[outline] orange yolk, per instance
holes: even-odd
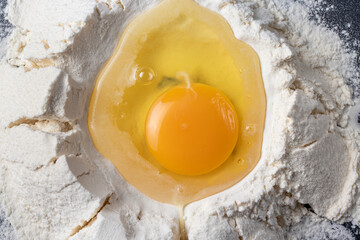
[[[215,88],[202,84],[194,84],[190,87],[184,86],[174,87],[163,94],[154,102],[149,111],[146,122],[146,140],[149,148],[152,154],[159,163],[165,168],[175,173],[186,175],[200,175],[211,171],[223,163],[229,156],[233,150],[237,141],[238,135],[238,121],[236,112],[230,100],[223,94]]]

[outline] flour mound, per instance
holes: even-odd
[[[37,0],[29,1],[11,0],[8,6],[9,20],[15,27],[9,39],[6,60],[0,64],[0,96],[0,109],[0,199],[18,239],[180,239],[179,215],[176,207],[157,202],[143,195],[125,181],[111,163],[102,157],[93,146],[87,128],[87,107],[97,74],[111,54],[122,31],[135,16],[156,5],[159,1],[68,0],[58,1]],[[353,129],[351,107],[355,105],[352,89],[347,85],[349,79],[358,80],[359,73],[355,66],[356,54],[347,50],[336,33],[309,20],[308,9],[299,3],[276,0],[231,1],[223,0],[196,0],[200,4],[220,14],[230,23],[236,37],[253,47],[259,55],[267,100],[267,111],[261,158],[255,169],[243,180],[229,189],[208,198],[190,204],[184,208],[185,229],[189,239],[282,239],[306,236],[301,231],[316,222],[319,228],[327,228],[331,221],[360,223],[360,182],[358,177],[360,141],[359,130]],[[342,237],[352,239],[344,231]]]

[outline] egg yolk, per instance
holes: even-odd
[[[262,139],[265,121],[266,99],[262,78],[259,58],[254,50],[248,45],[236,39],[229,24],[219,15],[198,5],[192,0],[163,0],[156,6],[141,14],[131,21],[123,32],[113,54],[97,77],[89,105],[88,118],[88,130],[94,145],[100,154],[114,165],[124,179],[142,193],[155,200],[176,205],[184,205],[220,192],[236,184],[252,171],[261,157]]]
[[[167,91],[154,102],[149,111],[146,122],[146,137],[147,143],[152,154],[161,165],[172,172],[185,175],[200,175],[211,171],[219,166],[229,157],[235,146],[238,136],[238,121],[236,112],[233,106],[227,97],[215,88],[202,84],[195,84],[190,86],[183,86],[175,87]]]

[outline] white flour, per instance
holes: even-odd
[[[38,0],[28,1],[14,0],[9,2],[9,19],[16,27],[10,38],[6,61],[0,65],[0,174],[0,199],[8,217],[20,239],[179,239],[179,216],[175,207],[156,202],[143,195],[127,183],[110,163],[96,152],[89,137],[86,124],[87,106],[97,73],[111,54],[122,30],[133,17],[156,4],[158,0],[136,1],[126,0],[120,1],[70,0],[56,1]],[[232,27],[236,37],[252,46],[259,54],[267,97],[267,113],[261,160],[255,169],[241,182],[221,193],[188,205],[183,212],[188,239],[294,239],[311,236],[331,224],[310,213],[304,205],[309,204],[318,216],[340,222],[351,221],[360,224],[360,182],[358,177],[360,140],[359,132],[351,127],[349,107],[353,105],[351,89],[345,83],[350,79],[358,85],[359,74],[355,66],[355,55],[346,50],[337,34],[308,20],[308,10],[299,4],[277,0],[230,1],[221,0],[196,0],[201,4],[223,15]],[[352,237],[344,230],[342,237]],[[301,232],[304,227],[309,229],[307,233]]]
[[[13,229],[10,223],[6,219],[6,215],[4,211],[3,212],[1,205],[0,207],[0,239],[5,240],[15,240],[15,234]]]
[[[351,240],[355,238],[352,235],[344,226],[333,223],[324,219],[319,218],[314,215],[310,215],[303,218],[301,222],[293,226],[290,230],[288,234],[288,239],[301,239],[322,240]]]

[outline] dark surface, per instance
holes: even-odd
[[[10,33],[9,29],[10,31],[11,24],[7,21],[5,19],[4,12],[1,10],[5,8],[6,2],[6,0],[0,0],[0,40],[7,36]]]
[[[360,0],[324,0],[320,5],[320,7],[316,8],[313,13],[313,18],[320,21],[330,28],[335,30],[344,41],[347,45],[350,50],[357,52],[356,64],[360,69]],[[352,84],[355,82],[360,82],[358,81],[352,81],[349,79],[348,83],[354,90],[354,96],[360,99],[360,86]]]
[[[337,27],[337,33],[345,39],[349,39],[350,42],[355,40],[357,46],[352,46],[359,52],[360,48],[359,44],[360,40],[360,0],[326,0],[324,5],[329,6],[333,5],[335,8],[330,8],[326,11],[322,10],[318,11],[319,15],[324,19],[329,27]],[[349,33],[349,37],[345,34],[341,32],[345,30]]]
[[[326,0],[321,3],[319,7],[315,8],[312,17],[316,20],[322,22],[330,28],[335,30],[342,38],[348,45],[351,50],[355,50],[358,54],[357,63],[358,67],[360,64],[360,60],[359,56],[360,52],[360,0]],[[0,11],[0,40],[7,36],[10,33],[9,28],[12,25],[4,19],[4,15],[3,11]],[[350,231],[351,231],[356,240],[360,240],[360,226],[355,226],[350,223],[342,224]],[[0,9],[4,8],[7,0],[0,0]],[[8,224],[8,222],[0,217],[0,226],[4,224]],[[2,240],[2,236],[0,233],[0,240]],[[335,240],[341,240],[340,238]]]
[[[322,7],[315,9],[313,14],[313,18],[317,20],[324,21],[324,24],[330,28],[334,29],[339,35],[348,45],[351,50],[355,50],[358,54],[357,61],[357,66],[360,67],[360,0],[325,0],[321,5]],[[356,226],[351,223],[352,222],[348,222],[343,224],[347,229],[351,231],[356,240],[360,240],[360,226]]]

